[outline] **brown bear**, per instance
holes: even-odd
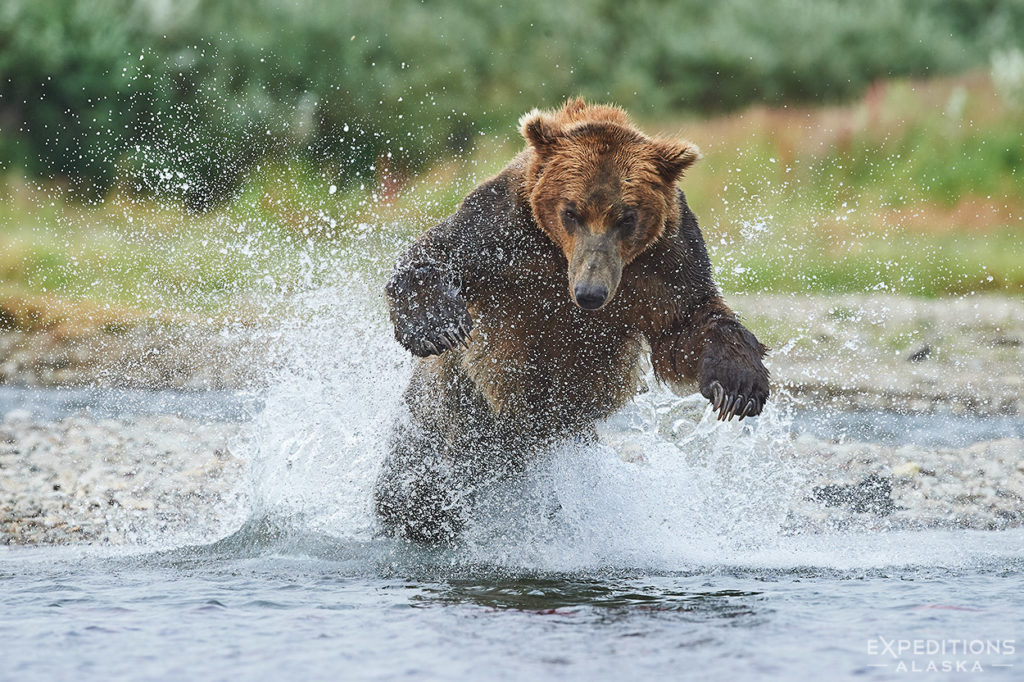
[[[376,511],[387,533],[416,540],[447,543],[458,537],[479,485],[520,470],[534,451],[565,439],[593,438],[595,422],[609,416],[636,395],[643,381],[643,355],[649,354],[656,378],[673,386],[696,383],[722,419],[759,415],[769,395],[769,375],[761,360],[767,350],[722,301],[696,219],[675,183],[700,154],[693,143],[645,136],[618,107],[589,105],[577,98],[553,113],[533,110],[519,121],[528,145],[501,173],[474,189],[453,215],[428,231],[402,255],[385,289],[397,341],[419,358],[404,398],[410,414],[397,425],[375,492]]]

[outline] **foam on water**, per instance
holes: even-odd
[[[367,538],[372,532],[370,493],[380,465],[390,421],[400,408],[402,392],[411,364],[386,330],[387,318],[382,299],[383,279],[359,273],[387,271],[380,262],[370,268],[346,251],[335,270],[342,275],[333,287],[313,290],[295,297],[291,319],[275,331],[274,345],[278,348],[278,364],[264,399],[264,408],[256,421],[250,455],[253,491],[253,516],[273,518],[317,532],[327,532],[342,538]]]

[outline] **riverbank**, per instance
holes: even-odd
[[[144,544],[162,540],[199,542],[222,536],[242,522],[246,508],[245,463],[231,452],[231,442],[242,434],[242,425],[227,423],[206,424],[170,416],[148,417],[128,420],[96,419],[85,416],[50,421],[31,419],[26,412],[14,410],[0,422],[0,544]]]
[[[1024,415],[1024,299],[995,295],[980,295],[940,299],[925,299],[877,294],[832,296],[727,295],[727,299],[754,331],[773,349],[767,361],[775,384],[806,405],[825,405],[839,409],[881,409],[901,412]],[[126,324],[96,324],[70,329],[55,323],[30,329],[12,328],[0,332],[0,384],[16,386],[91,386],[117,388],[216,390],[260,387],[267,373],[274,333],[255,324],[230,326],[211,322],[170,323],[165,321],[139,320]]]
[[[234,422],[208,422],[171,416],[147,416],[119,419],[97,419],[86,416],[39,420],[15,409],[0,420],[0,545],[66,544],[172,544],[209,542],[229,534],[245,520],[250,506],[249,462],[239,455],[247,450],[248,425]],[[961,529],[994,530],[1024,526],[1024,438],[1012,437],[986,440],[963,447],[930,447],[821,439],[805,433],[796,437],[785,455],[788,465],[806,473],[793,494],[783,530],[785,534],[920,529]]]
[[[159,390],[165,388],[218,390],[254,386],[265,369],[255,356],[254,327],[211,318],[173,318],[125,309],[109,309],[87,302],[73,304],[63,301],[20,299],[0,299],[0,385],[38,387],[73,387],[86,386]]]
[[[880,409],[905,412],[1024,415],[1024,299],[987,295],[934,299],[923,299],[882,294],[830,296],[733,296],[727,297],[748,323],[773,349],[767,361],[776,384],[791,392],[798,402],[828,406],[838,409]]]
[[[248,512],[244,416],[216,418],[210,406],[169,417],[157,411],[95,414],[42,414],[29,412],[13,392],[0,414],[0,544],[137,543],[212,540],[236,528]],[[768,361],[777,393],[796,408],[840,412],[878,409],[898,417],[957,415],[964,419],[1015,419],[1024,415],[1024,301],[993,295],[931,300],[878,294],[834,297],[727,296],[732,305],[773,349]],[[840,429],[798,434],[787,452],[794,466],[809,474],[793,499],[784,528],[788,533],[925,528],[1000,529],[1024,525],[1024,441],[1018,429],[938,446],[844,436]],[[123,325],[99,324],[71,329],[55,324],[0,332],[0,383],[28,388],[88,386],[135,390],[196,391],[243,389],[257,393],[271,373],[273,335],[255,325],[226,326],[137,320]]]

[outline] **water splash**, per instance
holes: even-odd
[[[704,397],[679,397],[653,382],[653,388],[601,426],[598,444],[567,444],[538,454],[521,480],[504,480],[482,490],[459,549],[448,560],[456,563],[550,570],[678,565],[762,547],[778,539],[791,501],[804,476],[790,458],[790,414],[774,402],[759,420],[717,423]],[[372,510],[372,488],[384,457],[391,424],[403,414],[402,395],[413,361],[393,340],[381,293],[384,276],[398,248],[378,236],[371,258],[343,250],[332,268],[341,275],[333,285],[296,296],[290,321],[275,331],[274,345],[281,353],[250,450],[254,519],[269,518],[289,532],[331,536],[339,541],[372,541],[378,528]]]
[[[308,530],[352,538],[369,537],[372,525],[370,494],[380,464],[390,416],[397,413],[411,363],[391,338],[382,299],[384,262],[388,260],[379,231],[371,248],[343,249],[330,262],[335,273],[333,285],[299,294],[292,299],[290,318],[272,331],[267,342],[275,348],[277,368],[272,371],[263,411],[255,422],[252,452],[253,515],[273,517]]]

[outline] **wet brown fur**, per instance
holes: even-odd
[[[466,507],[451,499],[451,485],[469,489],[507,469],[519,469],[537,447],[563,438],[590,437],[595,421],[610,415],[635,396],[642,381],[642,360],[648,347],[655,377],[674,386],[691,386],[694,381],[710,400],[717,380],[729,395],[742,395],[760,410],[768,396],[768,377],[761,360],[765,350],[725,304],[711,278],[710,264],[696,220],[674,182],[700,155],[690,142],[648,138],[635,128],[621,109],[572,101],[556,112],[530,112],[520,122],[528,146],[500,174],[471,193],[453,216],[429,231],[404,254],[387,289],[397,340],[421,357],[405,397],[412,418],[397,429],[392,452],[377,488],[377,508],[386,526],[405,536],[430,540],[456,535]],[[584,310],[575,302],[571,282],[594,274],[570,271],[575,249],[586,239],[614,245],[618,252],[608,257],[622,273],[613,293],[599,310]],[[570,201],[585,229],[567,230],[563,213]],[[636,229],[618,232],[626,210],[636,210]],[[456,348],[452,340],[469,342],[467,348]]]

